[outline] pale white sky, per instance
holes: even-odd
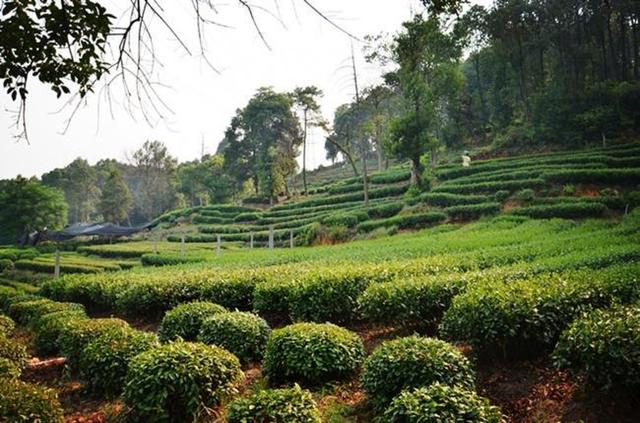
[[[156,53],[162,65],[157,68],[156,79],[169,86],[160,90],[163,99],[174,111],[164,119],[155,121],[150,126],[138,112],[131,116],[122,105],[114,104],[114,117],[110,114],[104,96],[92,95],[78,112],[66,133],[62,134],[69,109],[56,113],[64,103],[47,88],[31,84],[27,115],[31,142],[13,140],[12,111],[17,107],[4,93],[0,93],[0,178],[39,175],[56,167],[64,167],[79,155],[93,163],[103,158],[123,160],[146,140],[158,139],[166,143],[171,153],[181,161],[192,160],[200,155],[202,137],[205,143],[205,152],[214,152],[236,109],[245,105],[258,87],[271,85],[277,90],[288,91],[298,86],[316,85],[326,93],[321,103],[325,117],[331,119],[335,107],[351,100],[353,93],[350,69],[346,68],[350,52],[350,39],[324,21],[298,0],[280,0],[280,14],[286,28],[274,18],[257,10],[257,18],[271,48],[267,49],[254,30],[245,11],[233,2],[220,6],[218,20],[235,28],[209,28],[205,34],[209,57],[221,74],[214,73],[201,58],[187,55],[156,21],[154,27]],[[359,37],[382,32],[395,33],[414,10],[421,10],[417,0],[317,0],[314,4],[336,22]],[[188,8],[190,2],[164,2],[176,8],[167,12],[172,24],[197,51],[194,23]],[[360,43],[354,42],[361,86],[379,82],[380,70],[363,62]],[[319,133],[311,135],[308,159],[310,169],[324,161],[324,138]],[[274,2],[257,0],[255,3],[275,12]],[[104,3],[109,7],[119,2],[111,0]],[[123,91],[114,88],[114,98]]]

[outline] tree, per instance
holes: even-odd
[[[309,86],[302,88],[296,88],[292,94],[294,102],[302,112],[303,132],[303,138],[302,169],[304,194],[307,195],[306,162],[306,151],[308,128],[311,126],[321,126],[325,125],[324,120],[320,112],[320,106],[316,100],[323,95],[321,90],[314,86]]]
[[[232,184],[229,176],[225,171],[224,158],[220,153],[212,156],[205,155],[201,160],[180,164],[177,169],[176,177],[178,191],[185,196],[188,204],[192,206],[199,205],[204,205],[210,202],[219,203],[227,201],[234,193],[232,189]]]
[[[430,151],[431,164],[435,167],[439,142],[438,135],[439,126],[442,121],[448,99],[460,88],[462,79],[459,73],[458,60],[461,55],[461,46],[455,34],[444,33],[438,18],[430,17],[426,20],[420,15],[416,15],[414,19],[403,24],[404,31],[395,37],[392,50],[394,59],[398,66],[397,70],[387,77],[388,81],[396,83],[401,91],[406,103],[406,109],[403,115],[393,120],[391,124],[390,136],[387,143],[389,150],[401,158],[405,158],[411,160],[411,184],[416,187],[420,187],[422,183],[422,172],[421,157],[425,152]]]
[[[102,215],[104,220],[108,222],[120,223],[126,220],[128,216],[128,212],[133,202],[132,196],[119,171],[114,169],[105,181],[103,186],[101,199],[98,207],[99,211]]]
[[[60,190],[46,186],[34,179],[28,179],[18,176],[15,180],[0,180],[0,242],[15,242],[24,232],[39,229],[59,230],[67,223],[67,206],[63,194]]]
[[[132,162],[136,169],[138,184],[133,193],[141,218],[150,219],[171,208],[175,199],[175,190],[173,184],[177,160],[169,154],[166,146],[161,141],[146,141],[140,149],[135,152],[132,157]]]
[[[62,169],[56,169],[42,176],[42,182],[46,185],[60,189],[64,192],[66,200],[69,206],[69,220],[71,223],[82,222],[88,222],[95,217],[96,207],[98,201],[100,197],[100,191],[97,186],[97,174],[94,168],[84,159],[78,158]]]
[[[246,181],[251,181],[257,194],[261,194],[271,202],[277,199],[279,193],[288,192],[287,181],[295,172],[297,168],[296,158],[299,154],[299,148],[302,141],[301,129],[297,118],[293,112],[293,99],[289,94],[276,92],[269,88],[260,88],[245,107],[237,112],[225,134],[225,138],[218,151],[223,152],[225,166],[237,186],[243,186]]]

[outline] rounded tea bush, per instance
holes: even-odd
[[[254,314],[246,312],[229,312],[225,313],[218,313],[207,319],[202,324],[198,340],[203,343],[216,345],[226,349],[234,354],[244,363],[248,363],[256,361],[262,358],[271,330],[266,321],[260,317]]]
[[[5,358],[0,358],[0,376],[6,378],[12,379],[19,378],[22,372],[22,368],[15,362],[9,359]]]
[[[200,301],[181,304],[166,313],[161,323],[158,333],[161,342],[167,342],[175,340],[179,337],[186,341],[195,341],[198,335],[203,321],[208,318],[218,313],[222,313],[227,311],[223,306],[209,302]]]
[[[479,396],[474,392],[456,386],[452,387],[438,383],[435,383],[425,388],[420,388],[410,391],[404,391],[393,400],[384,414],[384,421],[391,423],[429,423],[452,422],[485,423],[502,423],[502,416],[498,407],[491,406],[488,400]]]
[[[270,389],[262,390],[246,398],[241,398],[230,403],[227,407],[227,418],[229,423],[244,423],[248,422],[259,423],[321,423],[321,417],[310,392],[295,385],[294,387],[285,389]]]
[[[19,423],[63,423],[63,412],[55,391],[51,389],[47,389],[36,385],[22,382],[18,380],[3,380],[0,384],[0,421],[4,422]]]
[[[0,315],[0,336],[5,335],[3,336],[8,336],[12,334],[15,328],[15,322],[9,317],[4,315]]]
[[[110,397],[117,395],[122,391],[129,363],[136,355],[160,345],[156,335],[125,327],[110,331],[104,333],[88,343],[81,353],[79,365],[80,379],[84,381],[86,389],[93,394]]]
[[[471,390],[474,386],[474,373],[469,362],[460,351],[450,344],[436,339],[417,336],[411,336],[386,342],[374,350],[365,362],[361,376],[361,383],[368,396],[371,403],[378,409],[383,409],[402,391],[406,389],[425,387],[437,382],[449,385],[458,385]]]
[[[45,356],[54,354],[59,352],[59,348],[58,339],[66,323],[72,320],[87,320],[88,318],[84,311],[76,310],[67,310],[46,314],[39,318],[33,326],[33,343],[39,354]]]
[[[123,320],[115,318],[103,318],[99,319],[72,319],[65,322],[60,330],[60,334],[57,342],[59,346],[61,354],[67,359],[68,366],[73,369],[77,368],[81,355],[82,351],[89,342],[107,332],[129,327],[128,323]]]
[[[334,380],[342,379],[352,374],[360,367],[365,355],[363,344],[358,335],[345,329],[332,324],[298,323],[273,331],[266,348],[264,360],[263,371],[271,383],[276,384],[291,382],[298,382],[310,384],[319,384]]]
[[[219,347],[179,341],[160,346],[139,354],[130,361],[124,389],[123,399],[127,407],[129,422],[189,422],[206,412],[206,408],[215,407],[224,399],[235,393],[237,384],[242,381],[243,377],[239,361],[234,355]]]
[[[640,389],[640,305],[631,307],[616,307],[612,309],[594,311],[572,323],[561,336],[554,352],[554,361],[557,367],[570,370],[575,374],[583,375],[589,383],[605,390],[618,389],[629,391]]]
[[[22,369],[26,366],[29,355],[28,354],[25,345],[5,336],[0,336],[0,358],[6,359],[14,363],[18,369]]]

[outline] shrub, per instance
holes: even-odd
[[[510,213],[517,215],[526,216],[533,218],[578,218],[597,217],[603,215],[608,208],[603,204],[595,202],[567,202],[558,204],[544,205],[536,205],[512,209]]]
[[[5,378],[14,379],[19,378],[22,372],[22,367],[15,362],[7,358],[0,358],[0,377]]]
[[[227,406],[227,418],[229,423],[244,423],[248,422],[259,423],[321,423],[321,416],[309,391],[301,389],[297,384],[295,387],[286,389],[272,389],[262,390],[246,398],[239,399],[232,402]]]
[[[403,392],[395,398],[385,412],[384,421],[394,423],[429,423],[452,422],[481,423],[500,423],[504,420],[498,407],[491,406],[488,400],[478,396],[475,392],[456,386],[452,387],[438,383],[434,383],[428,387]]]
[[[444,192],[460,194],[468,194],[493,193],[499,190],[507,190],[511,192],[517,190],[528,188],[532,189],[541,187],[545,185],[545,180],[540,178],[532,178],[530,179],[522,179],[498,181],[492,181],[472,183],[449,183],[440,185],[433,189],[434,192]]]
[[[196,263],[205,261],[205,257],[191,256],[170,255],[162,254],[163,255],[150,253],[141,256],[141,262],[143,266],[166,266],[182,264],[189,263]]]
[[[10,314],[20,323],[24,325],[29,325],[34,323],[43,315],[55,312],[75,310],[77,311],[84,312],[84,308],[81,304],[73,303],[56,302],[46,299],[41,300],[37,300],[13,303],[9,309]]]
[[[425,213],[397,216],[385,219],[368,221],[359,224],[357,228],[359,232],[367,232],[380,227],[385,227],[396,226],[401,229],[418,228],[424,227],[444,221],[447,217],[444,213],[436,212],[429,212]]]
[[[490,201],[490,197],[483,195],[465,195],[442,192],[429,192],[422,194],[418,199],[429,206],[445,207],[474,204],[482,203]]]
[[[300,323],[274,330],[267,344],[263,366],[263,370],[272,385],[289,382],[300,382],[314,385],[345,378],[353,374],[360,366],[365,354],[362,342],[356,334],[332,324]]]
[[[63,423],[63,412],[55,391],[51,389],[44,388],[34,384],[25,383],[15,379],[13,380],[5,380],[0,383],[0,421],[15,423],[30,423],[34,422],[43,423]]]
[[[531,201],[535,198],[535,193],[533,189],[527,188],[528,189],[523,189],[517,192],[514,196],[516,199],[526,203]]]
[[[13,261],[9,259],[4,259],[0,258],[0,272],[4,271],[5,269],[9,269],[13,268]]]
[[[124,320],[113,318],[102,318],[100,319],[72,319],[65,321],[63,328],[61,328],[59,337],[57,342],[59,346],[61,353],[67,360],[67,365],[72,369],[76,369],[78,365],[83,350],[89,342],[105,333],[112,331],[119,330],[129,326]]]
[[[501,282],[477,284],[454,298],[451,306],[444,314],[440,327],[441,334],[446,338],[474,345],[480,351],[492,356],[498,354],[514,357],[537,355],[553,347],[561,333],[581,312],[595,308],[607,307],[614,302],[629,302],[638,299],[637,266],[627,267],[614,266],[601,271],[588,270],[569,272],[563,277],[543,275],[537,280],[528,279],[512,281],[507,284]]]
[[[377,408],[382,410],[403,390],[413,388],[425,387],[437,382],[449,385],[459,385],[465,388],[474,389],[474,375],[469,362],[460,351],[450,344],[436,339],[416,336],[412,336],[385,342],[374,351],[365,362],[361,376],[361,383],[371,403]]]
[[[575,195],[575,186],[572,184],[565,184],[563,187],[563,195],[567,196],[571,196]]]
[[[640,385],[640,306],[631,307],[617,307],[607,310],[596,310],[573,322],[561,336],[554,352],[554,360],[557,367],[570,370],[574,373],[585,376],[587,381],[594,386],[600,387],[605,390],[616,388],[624,390],[636,390]]]
[[[369,218],[376,219],[386,218],[394,216],[400,212],[403,209],[404,205],[402,202],[390,202],[382,205],[369,208],[367,211]]]
[[[0,315],[0,336],[8,336],[12,334],[15,328],[15,324],[13,320],[9,317],[4,315]]]
[[[640,206],[640,191],[630,191],[625,194],[623,198],[625,203],[628,204],[631,209],[636,208],[634,207]]]
[[[372,284],[359,296],[358,303],[364,317],[374,321],[407,323],[414,322],[430,323],[439,320],[445,310],[450,306],[452,299],[466,288],[467,282],[466,277],[457,275],[449,278],[441,277],[436,278],[430,277],[424,278],[397,280]]]
[[[237,215],[233,218],[234,223],[235,222],[251,222],[256,221],[261,218],[262,214],[258,212],[245,212]]]
[[[488,203],[482,203],[469,205],[455,206],[444,209],[444,211],[450,218],[466,220],[475,219],[484,216],[494,215],[500,212],[501,208],[499,203],[490,202]]]
[[[501,203],[508,199],[510,196],[510,192],[507,190],[499,190],[495,192],[493,196],[496,201]]]
[[[601,184],[637,185],[640,181],[640,169],[561,169],[563,170],[548,171],[544,172],[542,176],[547,182],[562,184],[572,183],[573,184],[581,183],[586,184],[592,183]]]
[[[229,312],[216,314],[203,321],[198,338],[199,341],[208,344],[213,344],[226,349],[236,355],[242,362],[247,363],[253,362],[261,359],[268,339],[271,331],[269,326],[265,320],[251,313],[243,312]]]
[[[366,274],[347,270],[343,272],[329,272],[315,275],[315,277],[300,282],[294,285],[288,297],[291,316],[292,320],[342,323],[351,321],[357,318],[357,297],[369,286],[369,279]]]
[[[111,397],[119,394],[123,387],[129,362],[137,355],[160,345],[155,334],[148,333],[124,327],[116,330],[108,331],[89,342],[83,350],[80,359],[79,365],[80,379],[84,381],[86,389],[91,393]]]
[[[128,408],[128,419],[133,422],[185,422],[195,420],[198,416],[202,417],[208,409],[216,406],[223,400],[236,393],[238,384],[242,381],[243,376],[238,359],[226,350],[215,346],[178,341],[160,346],[142,353],[133,358],[129,364],[123,395],[124,402]]]
[[[19,369],[23,369],[26,366],[28,357],[29,357],[26,347],[21,343],[11,338],[8,338],[4,336],[0,336],[0,357],[12,361]]]
[[[39,354],[46,356],[59,352],[59,346],[58,339],[67,322],[74,320],[88,319],[84,311],[78,310],[66,310],[43,315],[33,326],[33,342],[35,347]]]
[[[353,212],[346,212],[334,214],[330,215],[322,220],[322,223],[328,226],[337,226],[352,227],[356,226],[359,222],[364,221],[368,219],[368,214],[363,211],[355,211]]]
[[[296,281],[275,279],[257,284],[254,292],[253,305],[253,309],[261,315],[269,317],[279,317],[288,316],[290,312],[289,306],[291,293],[297,285]]]
[[[158,331],[159,338],[163,342],[167,342],[175,340],[179,337],[187,341],[192,341],[196,340],[202,324],[204,320],[218,313],[222,313],[227,311],[223,306],[209,302],[199,301],[179,305],[166,313],[162,321]]]

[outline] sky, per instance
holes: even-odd
[[[4,93],[0,93],[0,179],[21,176],[38,176],[52,169],[65,166],[79,156],[93,164],[104,157],[124,161],[147,140],[160,140],[166,144],[170,153],[182,162],[199,158],[203,149],[205,153],[214,153],[236,109],[243,107],[259,87],[270,86],[279,91],[290,91],[299,86],[315,85],[324,91],[321,103],[323,114],[330,121],[337,106],[352,100],[354,91],[349,61],[352,42],[355,52],[360,88],[380,81],[381,69],[365,62],[362,53],[363,44],[330,25],[299,0],[257,1],[253,4],[265,6],[254,10],[256,19],[267,42],[268,48],[253,27],[246,10],[233,1],[218,6],[214,20],[229,27],[207,26],[203,37],[208,59],[215,71],[200,54],[194,17],[187,1],[165,1],[167,20],[193,52],[189,55],[157,18],[151,24],[157,60],[152,76],[161,99],[171,110],[162,111],[163,117],[153,116],[147,121],[139,110],[125,107],[126,97],[122,88],[115,83],[111,88],[111,104],[107,99],[104,83],[81,104],[66,130],[66,122],[73,109],[67,104],[68,98],[59,99],[46,87],[31,82],[27,108],[28,141],[15,139],[16,130],[12,126],[17,105]],[[421,8],[417,0],[316,0],[315,5],[334,22],[361,40],[367,34],[396,33],[404,21]],[[308,136],[308,167],[312,169],[325,162],[323,133],[317,131]],[[105,6],[117,16],[122,16],[119,0],[104,1]]]

